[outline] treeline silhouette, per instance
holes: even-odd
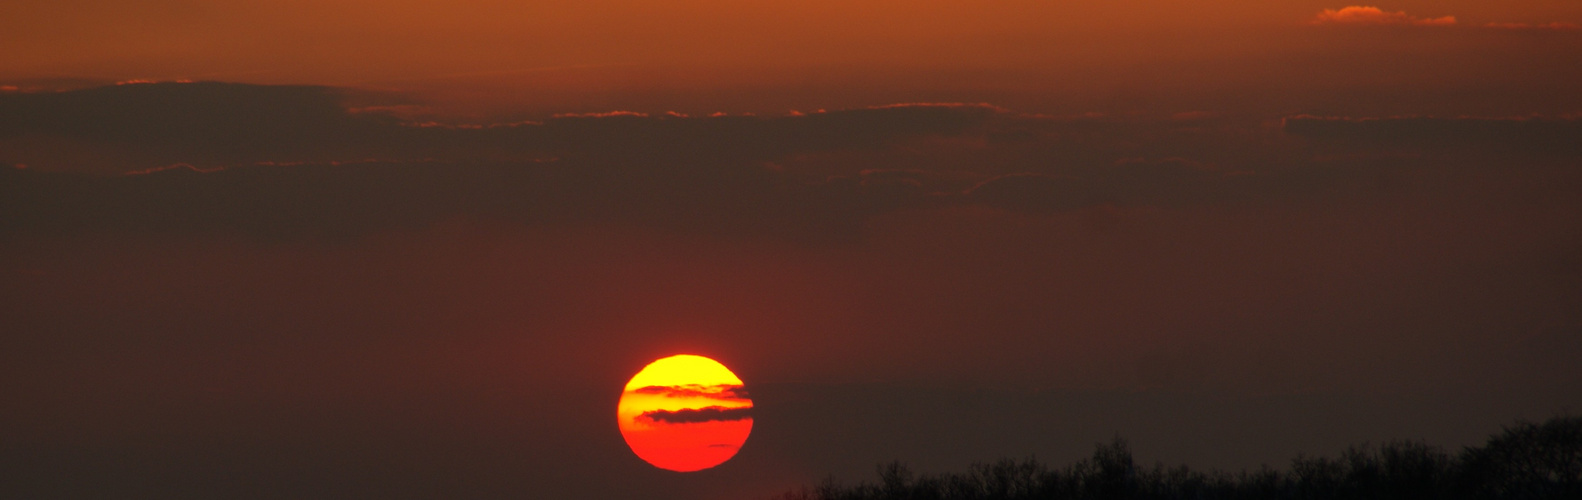
[[[1350,447],[1337,458],[1297,456],[1286,471],[1268,467],[1235,473],[1158,465],[1138,467],[1125,439],[1099,444],[1092,457],[1059,469],[1033,459],[977,463],[964,473],[916,474],[898,461],[878,466],[879,482],[843,485],[829,478],[820,485],[782,494],[779,500],[992,500],[1045,499],[1294,499],[1582,499],[1582,416],[1563,415],[1540,423],[1523,422],[1507,427],[1484,444],[1454,453],[1417,441],[1399,441]]]

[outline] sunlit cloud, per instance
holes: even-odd
[[[1339,9],[1325,9],[1316,16],[1312,23],[1322,25],[1336,24],[1341,25],[1406,25],[1429,26],[1453,26],[1458,22],[1454,16],[1447,16],[1435,18],[1421,18],[1410,15],[1403,11],[1393,12],[1388,12],[1374,6],[1349,6]]]
[[[223,168],[202,168],[186,163],[178,163],[139,170],[129,171],[124,175],[146,175],[172,171],[188,171],[196,173],[208,173],[223,170]]]
[[[989,111],[1000,112],[1009,112],[1008,109],[990,103],[982,102],[973,103],[967,102],[907,102],[873,106],[869,106],[868,109],[923,108],[978,108]]]
[[[623,117],[630,117],[645,118],[650,116],[646,113],[623,110],[615,110],[617,111],[603,112],[579,113],[562,113],[553,115],[554,118],[600,118]]]

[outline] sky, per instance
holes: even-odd
[[[1457,449],[1521,419],[1538,420],[1582,406],[1582,169],[1582,3],[1566,0],[1335,2],[1234,0],[753,2],[517,1],[110,2],[18,0],[0,7],[0,497],[70,498],[763,498],[828,477],[855,482],[892,459],[931,473],[1002,458],[1079,459],[1116,434],[1130,439],[1140,462],[1240,469],[1402,437]],[[730,462],[694,474],[655,469],[628,450],[615,417],[625,384],[649,362],[674,354],[706,355],[730,367],[752,397],[752,434]]]

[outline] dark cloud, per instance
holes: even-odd
[[[669,386],[648,386],[639,388],[632,391],[641,394],[662,395],[668,397],[702,397],[722,399],[749,399],[748,393],[743,385],[726,385],[704,386],[692,384],[691,385]]]
[[[875,147],[903,137],[933,134],[957,134],[1003,111],[986,105],[900,105],[774,117],[736,116],[693,117],[622,112],[556,116],[540,121],[484,126],[464,126],[406,122],[390,111],[406,106],[400,96],[317,86],[269,86],[199,82],[118,85],[58,92],[8,92],[0,96],[0,164],[24,164],[34,168],[102,174],[116,174],[179,163],[208,167],[277,163],[385,160],[510,161],[567,157],[627,161],[660,158],[748,162],[825,149]]]
[[[1456,169],[1487,169],[1492,163],[1471,158],[1548,162],[1582,156],[1582,122],[1573,119],[1289,118],[1273,134],[1220,121],[1060,119],[1014,115],[993,107],[920,105],[866,109],[776,118],[580,117],[490,128],[414,127],[358,115],[337,114],[334,95],[321,88],[290,88],[281,92],[319,103],[322,115],[366,128],[401,132],[432,154],[425,159],[255,163],[233,166],[173,163],[135,170],[136,175],[94,176],[35,168],[0,168],[0,237],[114,230],[177,234],[241,234],[267,238],[340,237],[461,220],[541,226],[624,225],[695,234],[762,235],[813,242],[852,241],[862,237],[874,216],[967,205],[1046,214],[1097,206],[1174,206],[1266,202],[1343,193],[1388,195],[1408,178],[1439,176]],[[495,160],[466,157],[505,145],[524,155]],[[120,126],[98,132],[72,121],[79,137],[119,135]]]
[[[1190,120],[1028,116],[983,104],[905,104],[774,117],[588,114],[493,126],[416,124],[376,110],[404,107],[399,96],[313,86],[262,86],[213,83],[164,83],[109,86],[62,92],[0,94],[0,162],[27,167],[0,169],[0,235],[116,230],[170,233],[235,233],[273,237],[358,234],[458,220],[500,221],[538,226],[617,223],[693,233],[782,236],[815,241],[851,241],[877,215],[968,204],[1047,214],[1095,206],[1164,206],[1261,201],[1326,193],[1388,190],[1399,178],[1465,162],[1468,156],[1539,160],[1582,156],[1582,123],[1575,119],[1355,118],[1287,117],[1279,128],[1206,115]],[[1383,161],[1381,149],[1413,157]]]
[[[43,168],[110,174],[182,162],[208,166],[272,160],[362,159],[377,153],[375,143],[401,140],[394,120],[372,115],[354,115],[342,104],[361,95],[353,91],[315,86],[263,86],[204,82],[115,85],[58,92],[32,92],[0,95],[0,143],[11,157],[0,160]]]
[[[1418,117],[1357,118],[1297,116],[1284,119],[1284,131],[1290,135],[1347,147],[1393,148],[1413,148],[1429,152],[1468,152],[1484,155],[1502,155],[1512,158],[1524,158],[1536,155],[1582,156],[1582,120],[1574,118],[1452,118]]]
[[[320,86],[265,86],[208,82],[192,83],[159,83],[114,85],[59,92],[35,92],[8,94],[0,98],[0,136],[57,135],[98,141],[153,143],[168,147],[186,147],[205,153],[204,148],[233,148],[255,152],[267,147],[293,149],[326,132],[343,134],[360,121],[341,104],[348,98],[348,91]],[[249,141],[242,144],[228,144],[240,140]]]
[[[682,409],[673,411],[663,410],[655,410],[641,414],[636,418],[645,419],[659,423],[678,424],[712,422],[710,421],[730,421],[747,420],[752,418],[752,407],[729,408],[718,406],[712,406],[696,409]]]

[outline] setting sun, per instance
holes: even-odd
[[[716,466],[734,457],[750,433],[753,421],[751,415],[752,403],[741,380],[722,364],[709,358],[693,355],[676,355],[652,362],[633,377],[625,387],[617,409],[618,426],[630,448],[638,457],[659,468],[681,472],[696,471]]]

